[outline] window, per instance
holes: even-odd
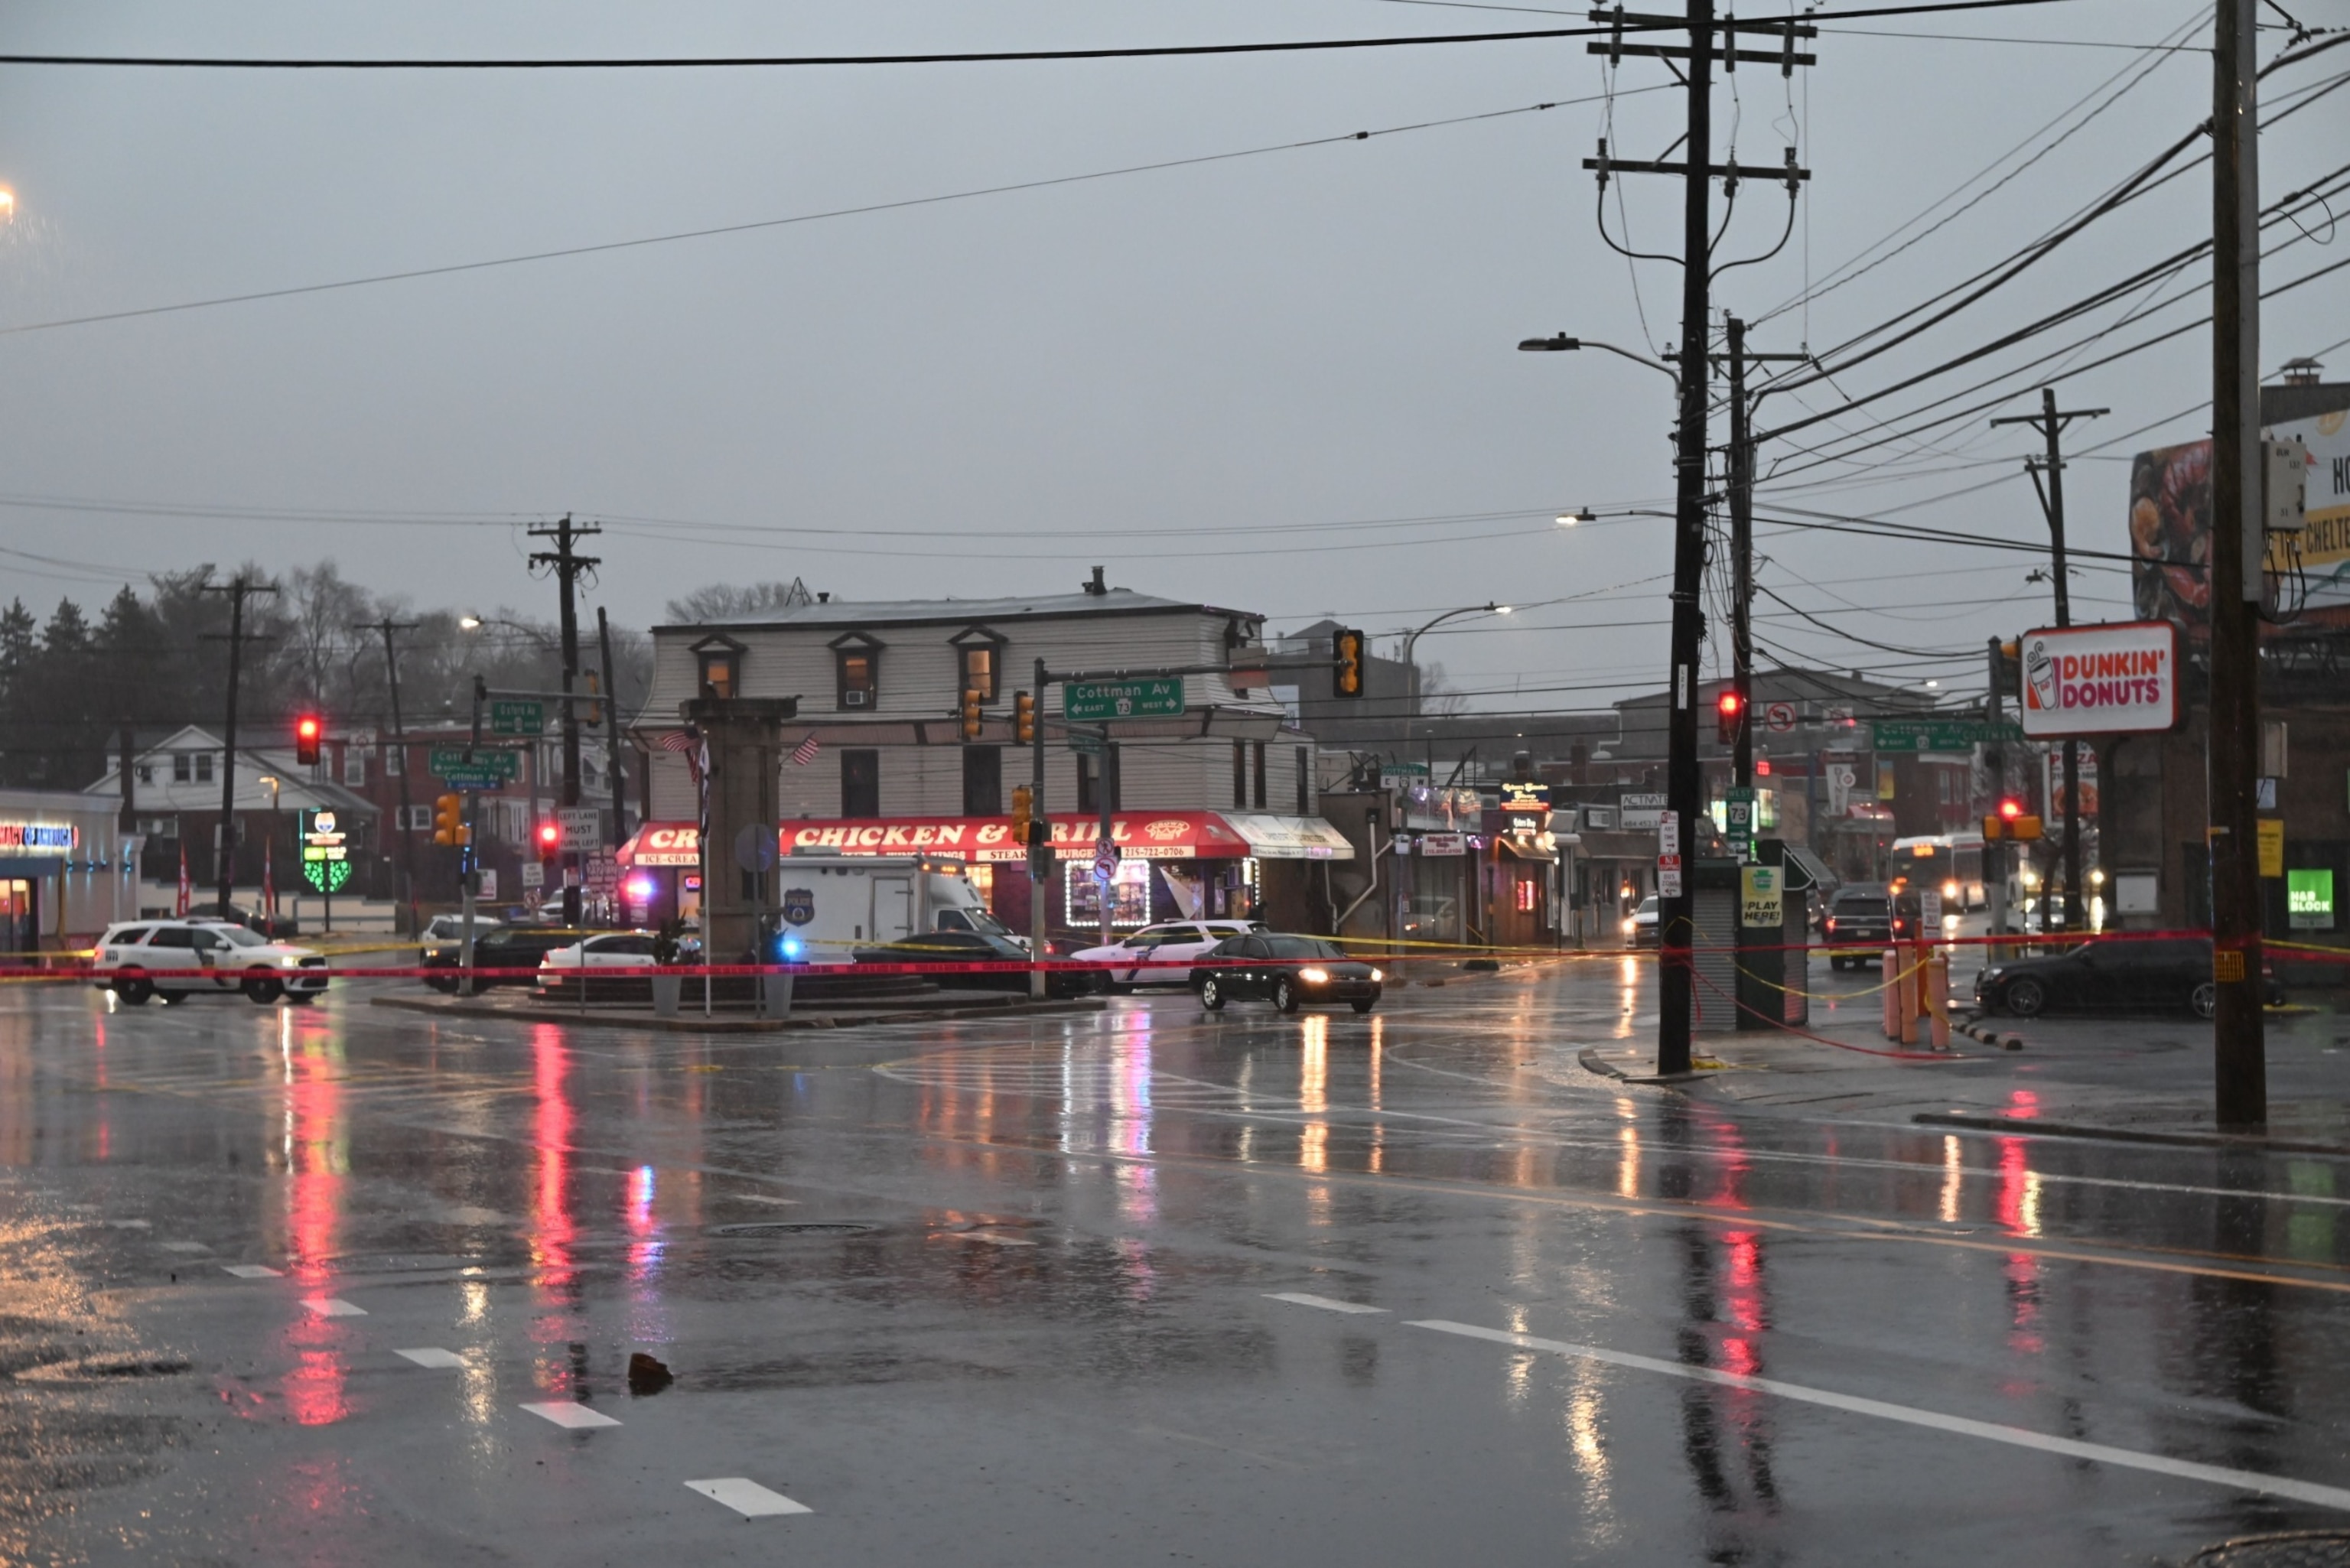
[[[404,815],[400,826],[409,831],[431,831],[433,827],[433,806],[429,804],[413,804],[397,810]]]
[[[697,659],[699,692],[703,699],[728,700],[740,696],[742,645],[726,637],[714,635],[697,641],[690,649]]]
[[[1265,809],[1267,798],[1267,744],[1263,742],[1253,742],[1253,808],[1260,811]]]
[[[937,918],[937,928],[939,931],[967,931],[972,929],[970,920],[958,909],[948,909],[939,911]]]
[[[172,778],[174,783],[184,783],[192,781],[193,760],[189,753],[173,753],[172,758]]]
[[[1232,743],[1232,805],[1235,809],[1246,809],[1248,803],[1248,742],[1236,739]]]
[[[1302,817],[1313,815],[1312,784],[1313,767],[1310,748],[1302,746],[1295,748],[1295,815]]]
[[[194,947],[194,933],[192,929],[181,927],[156,929],[147,944],[151,948],[191,949]]]
[[[401,776],[405,772],[405,760],[406,749],[404,745],[393,745],[386,748],[383,753],[384,773],[387,779]]]
[[[213,779],[213,755],[209,753],[198,753],[194,757],[195,782],[209,783]]]
[[[141,836],[162,838],[177,838],[179,832],[179,825],[177,816],[147,816],[137,819],[137,830]]]
[[[153,780],[153,766],[146,763],[140,763],[134,769],[137,781],[142,784],[151,784]]]
[[[343,753],[342,781],[345,785],[353,788],[364,788],[367,783],[367,754],[365,749],[358,746],[346,746]]]
[[[968,745],[962,748],[963,786],[963,814],[967,816],[993,816],[1003,812],[1002,747],[988,745]]]
[[[847,748],[841,751],[841,815],[848,817],[875,817],[880,815],[879,750],[867,748]]]
[[[978,691],[982,703],[993,703],[998,700],[1005,639],[984,628],[970,628],[952,639],[957,658],[957,701],[964,691]]]
[[[847,711],[868,711],[879,706],[879,663],[883,646],[879,640],[860,632],[850,632],[829,644],[837,657],[837,708]]]
[[[134,945],[143,940],[149,933],[146,927],[132,927],[111,934],[102,945],[118,946]]]

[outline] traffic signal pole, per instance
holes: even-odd
[[[1036,706],[1032,743],[1031,825],[1026,863],[1031,881],[1031,959],[1040,961],[1049,957],[1049,889],[1052,874],[1052,854],[1045,801],[1045,749],[1044,715],[1047,671],[1043,659],[1035,660],[1034,691]],[[1042,1001],[1047,994],[1048,973],[1040,968],[1031,968],[1030,978],[1031,997]]]
[[[2257,776],[2259,765],[2258,631],[2263,537],[2259,393],[2259,235],[2255,83],[2256,0],[2218,0],[2215,47],[2215,104],[2211,123],[2213,182],[2213,330],[2210,732],[2207,746],[2209,829],[2215,981],[2214,1051],[2216,1123],[2225,1129],[2257,1129],[2266,1122],[2262,922],[2257,836]]]
[[[411,796],[404,727],[401,716],[395,633],[417,628],[418,623],[400,623],[387,616],[379,622],[366,624],[359,629],[377,630],[381,636],[385,649],[392,734],[391,744],[400,756],[399,784],[400,834],[409,932],[413,935],[419,929],[413,830],[411,822]]]
[[[263,637],[248,638],[243,626],[245,599],[255,593],[276,594],[276,584],[252,582],[242,574],[226,585],[203,585],[202,592],[227,594],[230,603],[230,629],[224,639],[217,634],[206,634],[205,640],[226,640],[228,652],[222,784],[223,805],[217,836],[217,916],[224,920],[231,918],[237,831],[234,806],[242,648],[246,640],[273,640]]]
[[[567,514],[554,526],[528,530],[531,536],[555,539],[556,549],[529,556],[529,565],[551,566],[559,582],[559,628],[562,663],[561,680],[563,697],[561,803],[567,808],[579,805],[580,728],[573,698],[580,660],[579,634],[577,604],[577,579],[600,564],[599,558],[578,556],[575,549],[579,539],[600,533],[596,525],[576,525]],[[577,850],[567,842],[564,852],[563,918],[567,925],[577,929],[582,917],[582,891],[578,878]]]

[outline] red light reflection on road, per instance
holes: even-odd
[[[341,1094],[344,1054],[338,1036],[327,1028],[297,1032],[288,1015],[281,1019],[279,1031],[284,1128],[281,1152],[286,1168],[287,1272],[309,1297],[331,1293],[348,1178],[349,1146]],[[305,1427],[335,1423],[349,1416],[344,1354],[350,1332],[331,1320],[305,1312],[286,1328],[284,1339],[295,1360],[284,1381],[287,1414]]]
[[[540,1024],[534,1027],[532,1043],[536,1106],[533,1142],[536,1176],[533,1197],[532,1258],[540,1270],[538,1283],[543,1287],[561,1287],[576,1278],[572,1251],[578,1238],[568,1199],[568,1153],[576,1118],[566,1090],[569,1061],[559,1025]]]

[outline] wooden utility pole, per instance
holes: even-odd
[[[376,623],[364,623],[356,629],[377,631],[381,637],[386,655],[391,733],[385,755],[399,755],[399,815],[398,831],[401,852],[401,874],[404,885],[403,904],[408,911],[408,930],[413,935],[419,929],[413,834],[411,819],[411,794],[409,774],[410,761],[401,713],[395,638],[398,632],[416,629],[419,623],[401,623],[387,616]]]
[[[2255,0],[2218,0],[2215,44],[2215,99],[2212,122],[2213,212],[2213,332],[2210,732],[2207,745],[2210,863],[2212,903],[2216,1120],[2225,1129],[2257,1128],[2266,1123],[2262,923],[2257,835],[2257,777],[2259,766],[2258,625],[2263,548],[2258,377],[2259,322],[2259,196],[2257,173]]]
[[[242,648],[246,640],[275,640],[265,636],[248,637],[243,627],[245,598],[255,594],[276,594],[276,584],[254,582],[241,573],[232,582],[224,585],[203,584],[202,592],[226,594],[230,603],[230,630],[225,634],[204,634],[204,640],[226,640],[229,649],[225,706],[222,786],[223,803],[217,837],[217,916],[224,920],[232,918],[235,848],[237,839],[234,804]]]
[[[560,803],[567,808],[580,804],[580,729],[576,703],[571,700],[580,665],[579,630],[577,606],[577,579],[600,564],[600,558],[577,556],[575,548],[579,539],[600,533],[597,525],[576,525],[567,514],[555,526],[529,529],[530,536],[555,539],[555,550],[532,554],[528,558],[531,566],[551,566],[559,583],[562,709],[561,733],[563,765]],[[564,845],[563,919],[567,927],[577,929],[583,916],[579,848],[567,839]]]

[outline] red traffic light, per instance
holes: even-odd
[[[1744,704],[1741,696],[1736,691],[1723,691],[1718,698],[1718,710],[1724,718],[1736,718]]]
[[[2024,815],[2024,808],[2022,801],[2016,797],[2009,796],[2001,798],[1998,808],[1999,814],[2002,819],[2012,822]]]
[[[562,830],[559,824],[551,820],[540,822],[536,829],[536,838],[541,853],[551,853],[560,848],[562,838]]]
[[[297,764],[307,766],[316,766],[320,759],[323,720],[315,714],[304,714],[297,717],[295,726]]]

